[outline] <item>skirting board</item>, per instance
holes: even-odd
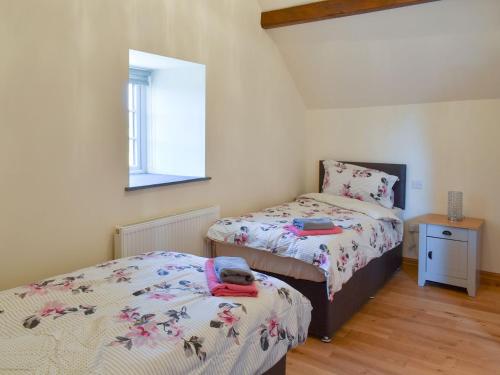
[[[485,271],[480,271],[480,275],[481,283],[487,285],[500,286],[500,274],[498,273],[491,272]],[[418,259],[403,257],[403,265],[409,266],[412,267],[417,267],[418,269]]]

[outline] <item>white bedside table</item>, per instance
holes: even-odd
[[[417,218],[419,229],[419,251],[418,284],[422,288],[427,280],[466,288],[470,297],[475,297],[479,283],[481,233],[484,223],[482,219],[465,218],[459,222],[450,222],[446,215],[430,214]]]

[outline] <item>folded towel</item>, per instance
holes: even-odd
[[[225,296],[234,297],[258,297],[258,290],[254,282],[250,285],[241,285],[225,283],[220,283],[215,272],[213,259],[208,259],[205,264],[205,271],[207,279],[208,286],[210,291],[213,296],[221,297]]]
[[[335,228],[333,222],[328,218],[297,218],[292,221],[294,226],[301,230],[314,230],[319,229],[319,230]]]
[[[341,234],[343,231],[341,227],[335,227],[330,229],[306,230],[301,230],[296,227],[292,225],[287,225],[283,228],[299,236],[309,236],[326,235]]]
[[[214,258],[214,266],[215,272],[220,282],[227,283],[243,285],[247,285],[251,284],[254,280],[254,276],[250,268],[244,258],[238,257],[228,257],[222,256]]]

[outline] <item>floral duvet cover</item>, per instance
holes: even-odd
[[[371,203],[324,193],[310,193],[299,197],[296,201],[287,203],[243,216],[226,218],[216,222],[208,231],[208,237],[213,240],[270,252],[279,256],[294,258],[316,266],[326,276],[328,298],[332,301],[335,293],[341,290],[343,284],[349,280],[356,271],[362,268],[372,260],[399,245],[403,237],[403,223],[393,210]],[[343,234],[314,236],[297,236],[284,228],[287,225],[291,225],[294,218],[307,218],[309,217],[330,217],[336,225],[343,227]]]
[[[290,349],[305,341],[310,321],[311,305],[307,299],[283,282],[255,272],[260,297],[212,297],[208,291],[204,268],[205,258],[174,252],[153,252],[138,256],[116,260],[21,287],[0,292],[0,373],[69,374],[254,374],[268,370]]]

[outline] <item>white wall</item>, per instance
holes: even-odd
[[[303,164],[304,106],[276,47],[259,25],[260,8],[256,0],[1,0],[0,5],[0,44],[2,51],[0,62],[0,108],[2,128],[0,139],[0,289],[101,262],[112,257],[113,226],[220,203],[223,215],[235,214],[291,199],[304,188],[303,170],[296,167]],[[128,49],[140,50],[205,64],[207,69],[206,173],[214,179],[209,182],[167,187],[126,193],[128,170],[126,89],[128,78]]]
[[[430,212],[447,213],[447,191],[452,190],[464,191],[464,213],[468,216],[484,218],[486,222],[483,250],[482,270],[500,272],[500,253],[497,245],[500,241],[500,200],[497,195],[500,190],[500,99],[408,105],[308,111],[306,124],[306,171],[307,191],[316,191],[318,178],[318,160],[329,158],[341,160],[404,163],[408,164],[408,185],[414,180],[423,180],[423,190],[408,189],[406,219]],[[416,257],[417,253],[408,249],[413,238],[407,236],[405,256]]]
[[[150,165],[149,172],[162,174],[188,176],[205,177],[205,69],[202,65],[185,67],[181,66],[168,69],[153,70],[151,90],[151,130],[149,156]]]

